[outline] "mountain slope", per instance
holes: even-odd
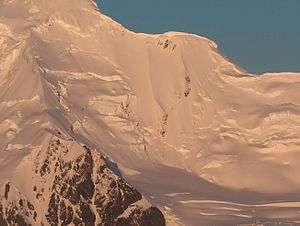
[[[54,139],[49,141],[46,151],[42,150],[33,151],[30,155],[25,158],[15,171],[15,178],[5,184],[4,198],[0,202],[0,221],[1,225],[44,225],[47,223],[50,225],[124,225],[165,225],[163,216],[159,210],[148,203],[137,190],[133,188],[112,172],[109,168],[105,158],[98,153],[80,145],[73,141],[63,142],[59,139]]]
[[[299,201],[300,178],[297,174],[299,167],[299,145],[300,101],[297,91],[300,85],[300,74],[294,73],[267,74],[258,76],[244,72],[220,54],[215,43],[199,36],[174,32],[158,35],[134,34],[99,12],[93,2],[88,0],[62,1],[31,0],[23,1],[10,0],[0,2],[0,41],[1,45],[0,110],[0,176],[6,181],[12,181],[17,175],[17,170],[35,150],[46,150],[53,137],[66,142],[70,140],[101,152],[117,165],[123,177],[132,184],[152,203],[159,206],[164,212],[170,225],[177,224],[198,225],[200,220],[203,225],[251,223],[258,221],[300,221],[299,208],[293,202]],[[24,186],[14,181],[17,190]],[[3,182],[3,192],[7,183]]]

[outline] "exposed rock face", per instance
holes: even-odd
[[[7,222],[4,218],[3,207],[0,203],[0,225],[2,225],[6,226],[7,224]]]
[[[53,226],[60,225],[85,225],[89,226],[98,225],[154,225],[156,226],[165,225],[165,219],[161,212],[155,207],[151,207],[137,190],[131,186],[113,172],[107,165],[104,157],[86,147],[80,147],[77,143],[75,149],[72,142],[63,142],[58,139],[53,139],[50,143],[45,152],[39,151],[36,156],[36,164],[33,170],[33,178],[40,178],[41,184],[34,184],[32,188],[35,206],[29,200],[19,193],[17,198],[11,198],[9,193],[12,188],[18,190],[18,187],[13,187],[13,183],[7,183],[4,189],[4,195],[0,204],[0,225],[49,225]],[[44,204],[43,208],[40,207]]]
[[[35,219],[37,215],[36,210],[35,212],[34,208],[28,201],[24,202],[24,200],[20,199],[18,203],[13,201],[14,202],[10,202],[8,206],[4,209],[1,203],[0,204],[0,225],[3,226],[9,225],[13,225],[20,226],[18,225],[26,226],[33,225],[29,222],[28,218]]]
[[[131,213],[127,218],[123,217],[118,219],[116,223],[117,226],[136,225],[145,225],[149,226],[164,225],[165,223],[163,218],[159,209],[155,207],[151,207],[145,210],[144,210],[140,208],[137,208],[133,211]]]

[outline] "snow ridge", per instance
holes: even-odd
[[[292,209],[283,205],[278,212],[278,200],[284,203],[300,200],[298,193],[300,185],[299,164],[300,105],[298,91],[300,84],[300,73],[284,73],[266,74],[259,76],[247,73],[232,63],[218,51],[217,46],[213,41],[195,35],[173,32],[157,35],[135,34],[101,13],[92,0],[63,1],[31,0],[24,1],[6,0],[0,2],[0,87],[0,174],[3,199],[6,200],[6,187],[10,184],[9,197],[16,203],[22,199],[27,206],[23,212],[33,225],[37,203],[32,195],[32,187],[25,183],[24,175],[19,174],[25,165],[29,176],[42,179],[43,175],[31,173],[37,163],[25,160],[41,150],[44,155],[53,137],[63,143],[74,142],[79,146],[61,157],[65,163],[79,158],[77,154],[85,150],[79,147],[86,146],[88,150],[95,150],[116,164],[115,169],[153,204],[158,206],[165,214],[169,224],[198,225],[199,221],[204,225],[245,224],[259,222],[299,222],[298,209]],[[36,214],[36,220],[55,225],[60,216],[54,208],[49,213],[48,208],[53,192],[49,183],[44,195],[47,200]],[[143,211],[126,206],[117,217],[124,216],[134,221],[143,215]],[[53,181],[64,169],[55,172],[55,165],[51,165],[49,170],[45,167],[46,180]],[[66,196],[57,190],[51,201],[53,208]],[[89,213],[81,213],[95,216],[95,223],[105,218],[97,215],[94,203]],[[94,201],[95,197],[83,197],[83,204]],[[265,212],[258,204],[273,204]],[[220,209],[214,202],[223,203],[227,209]],[[74,172],[70,169],[66,174],[70,179]],[[27,201],[33,205],[35,210],[28,208]],[[235,213],[236,204],[242,214]],[[81,208],[71,206],[74,213]],[[9,206],[3,200],[2,209]],[[201,200],[206,200],[209,204],[204,206]],[[231,207],[227,203],[237,203]],[[3,219],[9,221],[6,214]]]

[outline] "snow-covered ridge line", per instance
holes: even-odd
[[[224,225],[249,224],[257,221],[266,222],[299,222],[299,215],[294,208],[289,208],[291,201],[300,202],[298,192],[300,187],[299,164],[300,104],[299,99],[300,73],[280,73],[258,76],[247,73],[232,63],[219,52],[215,43],[199,36],[177,32],[173,32],[157,35],[135,34],[101,13],[90,0],[60,1],[33,0],[27,1],[12,0],[0,2],[0,42],[2,47],[0,51],[0,175],[3,193],[3,208],[8,208],[6,185],[10,182],[9,200],[16,204],[22,199],[33,225],[35,213],[28,208],[27,201],[34,206],[37,218],[49,223],[47,217],[49,201],[54,205],[48,218],[55,224],[58,216],[62,216],[55,206],[63,200],[66,206],[70,205],[75,215],[84,215],[81,209],[87,202],[92,211],[87,213],[95,222],[100,220],[94,205],[95,197],[89,198],[89,188],[81,190],[83,199],[80,206],[71,205],[59,188],[52,187],[55,177],[65,173],[71,181],[75,173],[73,168],[67,172],[54,164],[73,160],[71,165],[79,161],[81,165],[85,163],[80,156],[84,151],[82,144],[108,157],[109,168],[120,174],[142,194],[151,204],[159,207],[165,213],[168,225]],[[46,155],[51,137],[70,144],[75,143],[78,149],[68,148],[68,152],[56,155],[56,161],[51,158],[50,174],[46,166],[44,176],[39,173],[45,159],[36,157],[39,151]],[[26,182],[32,179],[44,190],[44,200],[37,203],[31,184]],[[227,203],[236,203],[250,207],[242,214],[236,214],[226,208]],[[118,214],[134,219],[142,213],[131,207]],[[212,200],[209,204],[190,203],[190,200]],[[101,176],[112,176],[116,181],[122,180],[111,172]],[[277,208],[278,199],[287,205]],[[262,211],[257,203],[264,207],[269,204],[267,211]],[[93,184],[98,174],[93,172]],[[32,172],[38,165],[38,173]],[[120,218],[114,216],[111,220],[115,221]],[[42,186],[41,181],[50,183]],[[36,211],[38,205],[42,212]],[[103,202],[109,200],[106,195]]]

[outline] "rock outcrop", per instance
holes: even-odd
[[[53,226],[60,225],[64,226],[71,225],[85,225],[89,226],[100,225],[146,225],[161,226],[165,225],[165,220],[163,215],[158,208],[151,206],[136,189],[131,186],[113,172],[106,163],[105,157],[85,146],[82,147],[73,141],[63,141],[59,139],[52,139],[49,144],[46,150],[41,150],[36,153],[36,164],[32,170],[32,174],[33,181],[41,181],[32,185],[32,191],[35,200],[31,200],[19,191],[10,195],[11,190],[18,190],[12,182],[5,185],[3,198],[0,204],[0,225],[49,225]],[[24,165],[32,164],[32,162],[26,162]],[[33,203],[37,203],[36,207]]]

